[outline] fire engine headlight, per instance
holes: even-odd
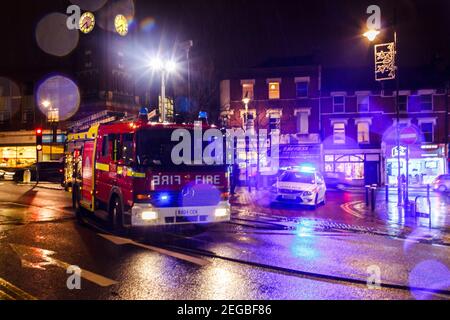
[[[148,221],[151,220],[157,220],[158,218],[158,213],[154,211],[143,211],[141,215],[143,221],[144,220]]]
[[[215,211],[215,216],[216,218],[220,218],[225,217],[230,215],[230,213],[229,209],[225,208],[217,208]]]

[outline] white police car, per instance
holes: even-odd
[[[298,168],[289,168],[282,173],[275,184],[272,186],[271,193],[272,197],[271,198],[272,202],[289,203],[294,203],[309,206],[316,208],[319,204],[325,204],[326,200],[326,187],[324,179],[321,173],[317,172],[314,168],[306,167],[302,167]]]

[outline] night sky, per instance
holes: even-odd
[[[367,40],[361,37],[367,17],[365,10],[371,4],[381,5],[383,25],[388,27],[392,20],[395,6],[398,14],[398,27],[400,44],[401,66],[407,67],[434,64],[450,66],[450,0],[351,1],[323,0],[306,1],[202,0],[167,0],[161,1],[135,0],[136,17],[134,33],[143,44],[153,47],[161,46],[169,50],[175,41],[193,39],[195,44],[193,56],[210,57],[221,72],[237,68],[254,66],[271,57],[284,57],[314,54],[319,62],[328,67],[360,67],[372,64],[373,53]],[[0,65],[0,72],[7,75],[24,77],[47,69],[70,68],[73,63],[70,55],[63,58],[51,57],[39,49],[34,38],[34,31],[37,24],[44,15],[53,11],[64,12],[70,2],[66,0],[16,0],[2,2],[2,18],[8,27],[1,29],[2,47]],[[138,26],[144,18],[152,18],[154,22],[146,32]],[[387,28],[384,33],[388,40],[392,29]]]

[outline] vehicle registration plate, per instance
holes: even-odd
[[[179,216],[192,216],[199,215],[199,213],[197,209],[177,209],[176,211],[176,215]]]
[[[283,197],[282,195],[283,199],[292,200],[296,200],[297,196],[295,195],[283,195]]]

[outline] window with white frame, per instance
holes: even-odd
[[[338,96],[333,96],[333,112],[336,113],[341,113],[345,112],[345,97],[342,95],[336,95]]]
[[[309,110],[299,110],[296,112],[297,132],[299,134],[309,134],[309,117],[310,113]]]
[[[281,112],[279,111],[269,111],[267,114],[267,115],[269,119],[269,132],[278,131],[279,134],[280,133],[281,127]]]
[[[434,141],[434,123],[432,122],[422,122],[420,125],[422,133],[424,138],[424,142],[426,142],[430,143]]]
[[[358,112],[369,112],[370,105],[369,104],[369,95],[357,95],[357,108]]]
[[[300,81],[296,82],[296,94],[297,98],[306,98],[308,97],[309,83],[308,81]]]
[[[242,128],[246,128],[246,124],[247,119],[251,120],[249,121],[253,123],[256,118],[256,110],[254,109],[249,109],[247,114],[245,110],[240,110],[240,115],[242,123]]]
[[[346,141],[345,136],[345,128],[346,124],[343,122],[337,122],[333,124],[333,140],[334,144],[345,144]]]
[[[252,83],[243,83],[242,86],[242,99],[247,98],[251,100],[254,100],[254,84]]]
[[[420,95],[420,101],[419,99],[420,109],[422,111],[432,111],[433,109],[433,95],[431,94],[423,94],[425,95]]]
[[[358,122],[357,125],[357,135],[358,143],[361,144],[366,144],[370,142],[370,124],[367,122]]]
[[[268,86],[269,92],[269,99],[272,100],[276,99],[280,99],[280,82],[278,82],[272,81],[274,82],[269,82]]]
[[[407,112],[408,108],[408,95],[399,95],[398,98],[398,105],[399,111],[403,113]]]

